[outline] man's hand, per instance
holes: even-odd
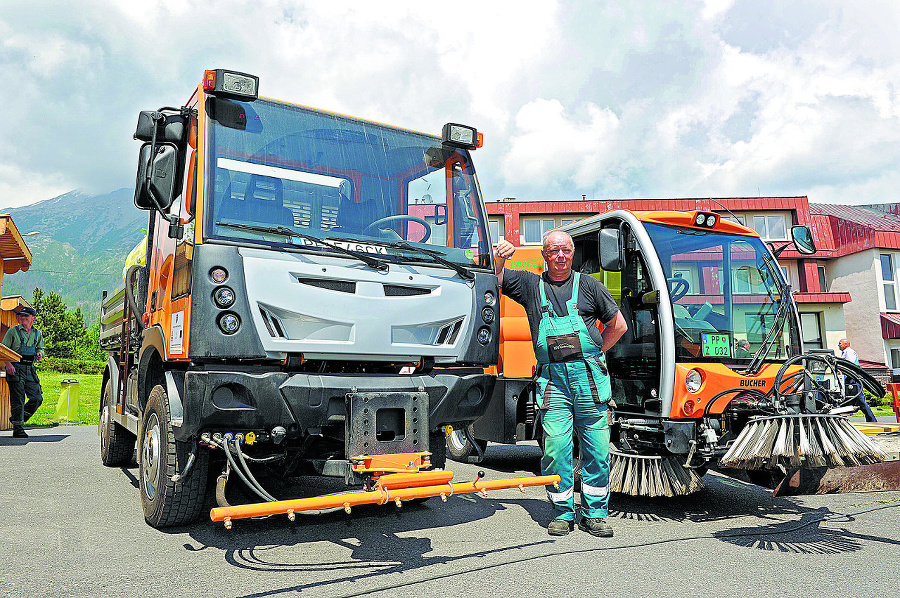
[[[495,269],[495,273],[498,277],[499,280],[502,284],[502,278],[505,261],[515,253],[515,247],[510,242],[505,239],[501,239],[494,247]]]
[[[7,363],[5,368],[7,373],[7,375],[11,376],[15,375],[15,369],[12,363]]]
[[[36,355],[36,360],[41,360],[44,358],[44,354],[42,351],[38,351]]]

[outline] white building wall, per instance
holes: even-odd
[[[812,303],[808,304],[800,304],[797,310],[801,313],[820,313],[823,339],[826,349],[834,349],[836,355],[838,353],[837,346],[840,339],[847,337],[844,313],[842,304],[821,304]]]
[[[835,259],[828,266],[828,277],[831,281],[830,292],[850,292],[851,302],[844,304],[843,309],[846,326],[846,335],[861,359],[878,363],[886,363],[885,346],[881,336],[880,314],[881,310],[881,291],[879,282],[878,249],[871,249]],[[829,348],[837,349],[837,338],[834,342],[829,338]]]

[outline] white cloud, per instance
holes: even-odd
[[[503,160],[503,174],[507,181],[515,181],[516,186],[548,186],[575,189],[590,187],[607,172],[609,159],[614,155],[619,124],[619,118],[611,111],[589,103],[585,107],[586,113],[583,120],[579,121],[566,114],[562,105],[558,100],[537,99],[522,107],[515,118],[515,131],[509,141],[509,149]]]
[[[900,86],[900,5],[889,2],[854,3],[831,0],[815,6],[788,0],[686,0],[679,2],[580,3],[568,1],[458,2],[451,11],[394,0],[379,3],[210,0],[86,0],[80,3],[36,2],[15,4],[0,0],[0,64],[5,84],[0,89],[5,120],[0,135],[0,205],[12,206],[74,188],[108,190],[132,184],[137,146],[130,138],[138,110],[183,102],[206,68],[234,68],[259,75],[262,94],[422,130],[437,131],[447,121],[472,123],[485,133],[486,146],[476,154],[486,198],[514,195],[524,199],[573,199],[584,193],[597,197],[665,197],[695,195],[803,194],[850,201],[869,191],[885,200],[900,169],[900,106],[896,91]]]

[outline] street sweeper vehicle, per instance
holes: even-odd
[[[257,96],[258,78],[228,70],[208,70],[185,106],[140,112],[135,136],[141,143],[134,204],[149,213],[145,261],[128,267],[124,287],[103,297],[100,344],[108,353],[100,411],[101,461],[108,466],[129,464],[137,446],[138,480],[146,522],[157,528],[195,521],[206,505],[208,472],[220,469],[212,518],[230,525],[231,519],[342,508],[510,487],[553,484],[552,477],[454,482],[452,472],[444,471],[444,428],[466,426],[482,414],[496,379],[482,370],[496,361],[498,348],[498,290],[483,206],[471,157],[482,137],[473,127],[450,123],[439,137]],[[293,499],[272,495],[258,479],[261,472],[282,477],[307,474],[339,477],[363,490],[334,496]],[[261,504],[229,505],[225,485],[236,475]]]
[[[627,322],[629,332],[607,353],[614,407],[610,489],[631,495],[670,496],[694,492],[708,467],[773,488],[790,468],[862,465],[881,461],[887,455],[853,427],[845,415],[856,410],[863,389],[882,397],[884,388],[856,365],[827,354],[805,353],[794,295],[775,259],[790,244],[802,255],[816,252],[810,230],[803,226],[792,227],[792,242],[771,250],[754,231],[709,212],[645,212],[613,211],[561,227],[572,235],[575,247],[573,270],[599,278],[611,292]],[[539,415],[528,376],[534,361],[525,314],[504,303],[501,315],[501,356],[498,381],[485,417],[447,439],[452,457],[465,457],[482,450],[486,441],[508,442],[541,436]],[[512,256],[511,266],[539,271],[543,264],[536,253]]]

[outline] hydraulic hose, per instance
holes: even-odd
[[[482,461],[484,457],[484,452],[480,445],[476,440],[470,430],[468,425],[463,427],[464,434],[467,440],[473,445],[476,450],[478,454],[478,462]]]
[[[277,499],[265,490],[262,486],[251,473],[244,456],[237,438],[236,437],[231,441],[234,445],[240,462],[246,475],[251,482],[262,495],[266,496],[269,501],[276,501]]]
[[[265,492],[261,492],[253,483],[249,481],[235,461],[227,442],[225,439],[223,448],[227,459],[232,468],[244,482],[246,486],[252,490],[255,494],[265,501],[270,502],[276,500]]]
[[[249,471],[248,466],[246,476],[235,460],[226,439],[215,440],[207,436],[208,441],[225,451],[227,462],[225,471],[218,477],[216,488],[216,500],[218,505],[225,507],[230,506],[225,496],[225,485],[228,480],[231,471],[235,471],[245,484],[249,488],[264,501],[273,502],[278,500],[262,488]],[[297,512],[298,515],[321,515],[345,510],[342,507]],[[246,460],[238,445],[237,452],[242,463],[246,468]],[[233,440],[237,444],[237,439]]]
[[[198,449],[198,445],[195,440],[192,451],[188,459],[187,463],[182,472],[176,474],[172,476],[172,482],[175,483],[187,477],[191,470],[194,463],[196,459]]]

